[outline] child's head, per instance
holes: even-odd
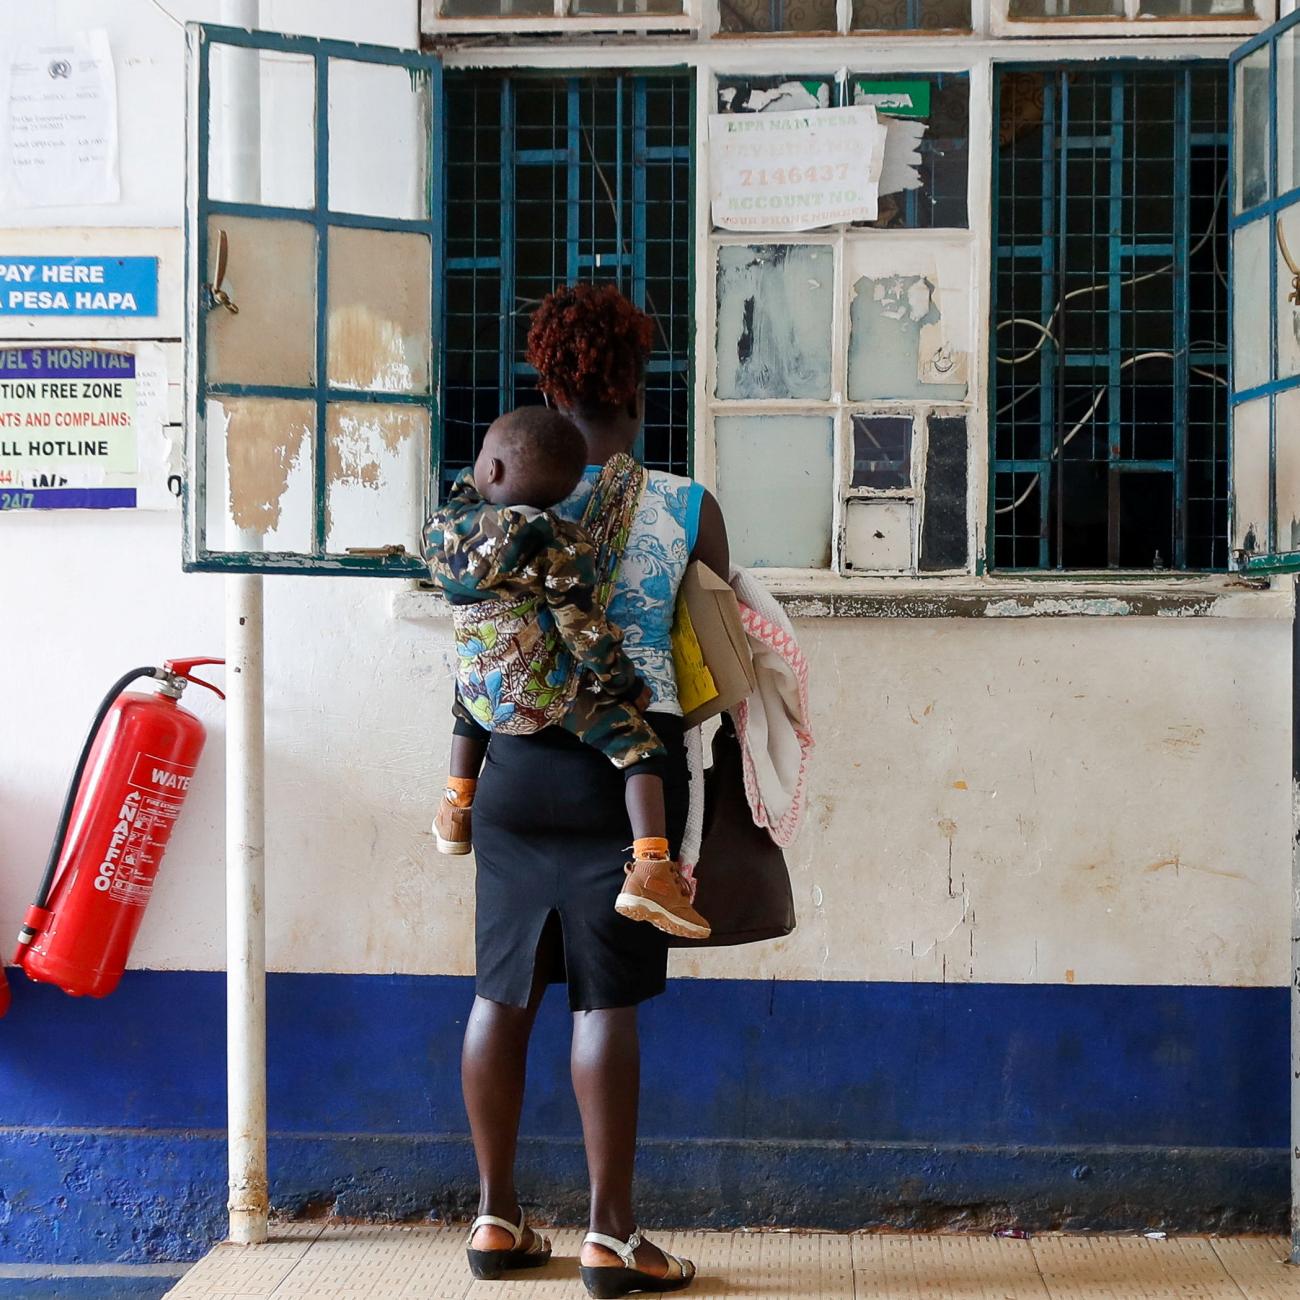
[[[496,505],[525,505],[545,510],[568,497],[577,485],[586,464],[586,442],[574,422],[549,408],[528,406],[504,414],[489,427],[474,467],[475,486],[484,499]]]

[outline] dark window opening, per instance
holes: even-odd
[[[530,314],[545,295],[568,281],[612,282],[654,318],[658,340],[648,368],[643,458],[648,467],[690,473],[692,289],[691,84],[687,75],[557,78],[477,72],[446,75],[446,307],[442,342],[444,434],[441,468],[444,487],[473,460],[483,433],[495,417],[514,406],[542,401],[524,356]]]
[[[995,170],[992,550],[994,567],[1018,569],[1225,569],[1227,564],[1227,75],[1222,64],[1196,66],[999,72],[997,80],[998,151]]]

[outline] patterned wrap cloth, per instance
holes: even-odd
[[[424,553],[433,579],[452,607],[457,654],[458,706],[484,730],[514,735],[532,734],[549,725],[561,725],[607,755],[620,768],[664,754],[656,734],[632,703],[644,688],[636,669],[622,649],[622,632],[607,619],[599,596],[610,584],[598,571],[598,549],[585,529],[550,512],[492,505],[481,497],[468,470],[457,479],[444,506],[432,516],[424,532]]]

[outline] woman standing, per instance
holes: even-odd
[[[667,937],[614,912],[629,836],[621,774],[599,753],[555,726],[529,736],[494,736],[474,803],[477,982],[464,1042],[462,1079],[480,1176],[480,1217],[471,1233],[470,1259],[480,1276],[499,1276],[502,1269],[535,1266],[549,1258],[550,1244],[525,1225],[515,1185],[515,1161],[529,1036],[547,982],[567,981],[573,1019],[571,1071],[583,1127],[591,1194],[589,1232],[581,1254],[582,1279],[597,1298],[686,1287],[695,1267],[640,1239],[631,1202],[639,1094],[638,1004],[664,991],[667,965]],[[651,470],[628,532],[608,612],[624,632],[624,647],[652,693],[649,719],[670,753],[664,780],[672,856],[679,851],[687,804],[687,772],[670,637],[677,592],[688,561],[698,558],[722,575],[730,568],[725,527],[715,499],[692,480]],[[632,451],[644,423],[644,370],[653,346],[654,323],[613,288],[577,285],[552,293],[534,315],[527,352],[547,401],[575,421],[587,443],[589,467],[576,492],[556,512],[579,521],[607,460]]]

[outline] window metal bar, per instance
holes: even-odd
[[[500,97],[500,265],[498,341],[498,383],[503,411],[513,409],[515,402],[514,372],[511,363],[514,355],[516,254],[516,189],[518,158],[515,150],[517,107],[513,79],[502,78]]]
[[[1174,567],[1187,568],[1189,516],[1187,501],[1188,395],[1191,378],[1190,361],[1190,267],[1189,263],[1191,176],[1190,160],[1191,72],[1185,69],[1176,79],[1174,90],[1174,170],[1173,225],[1174,301],[1172,378],[1174,475],[1173,506],[1175,514],[1174,529]]]
[[[327,376],[328,282],[329,235],[327,221],[318,230],[317,247],[315,383],[317,388],[315,399],[316,417],[313,451],[313,508],[312,532],[314,552],[319,555],[325,554],[327,543],[327,472],[326,421],[327,401],[323,391]],[[329,197],[329,127],[328,58],[318,57],[315,68],[315,193],[318,212],[327,212]]]
[[[580,263],[579,259],[581,230],[581,112],[580,83],[576,77],[567,81],[566,97],[567,115],[566,201],[567,221],[566,246],[566,280],[571,283],[579,278]]]
[[[1126,102],[1124,73],[1112,73],[1110,79],[1110,134],[1097,142],[1109,149],[1109,218],[1107,291],[1108,309],[1107,333],[1108,355],[1106,400],[1108,447],[1108,566],[1119,568],[1121,539],[1120,481],[1116,469],[1123,458],[1122,385],[1124,377],[1122,368],[1123,326],[1126,316],[1123,303],[1121,246],[1124,202],[1124,154]],[[1057,567],[1065,567],[1064,551],[1058,550]],[[1064,516],[1064,486],[1062,482],[1061,512]],[[1061,479],[1064,479],[1064,457],[1062,453]]]
[[[1063,414],[1065,403],[1065,371],[1057,362],[1058,354],[1066,349],[1068,312],[1064,304],[1066,279],[1064,259],[1058,246],[1053,249],[1053,274],[1050,280],[1044,276],[1044,289],[1050,285],[1049,300],[1043,319],[1051,320],[1052,304],[1062,304],[1055,321],[1056,340],[1048,339],[1048,346],[1042,349],[1044,364],[1051,363],[1047,370],[1044,390],[1053,392],[1053,410],[1051,423],[1044,422],[1043,441],[1050,444],[1055,467],[1047,482],[1039,487],[1042,505],[1044,543],[1041,549],[1041,567],[1051,567],[1047,538],[1051,508],[1049,490],[1056,503],[1056,553],[1059,566],[1064,548],[1064,515]],[[1054,172],[1058,181],[1054,207],[1055,219],[1049,229],[1057,240],[1062,240],[1068,228],[1066,205],[1068,192],[1067,151],[1061,148]],[[1070,120],[1069,79],[1059,72],[1055,80],[1059,122],[1051,133],[1044,129],[1044,145],[1050,159],[1054,140],[1058,132],[1062,140],[1068,138]]]

